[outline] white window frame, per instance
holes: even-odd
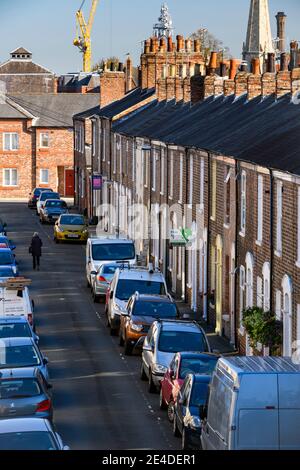
[[[16,168],[3,168],[3,187],[17,187],[19,182],[19,178],[18,169]],[[12,172],[15,171],[16,173],[16,184],[11,184],[12,180]],[[5,184],[5,174],[8,170],[9,174],[9,184]]]
[[[270,288],[270,264],[271,263],[268,262],[264,263],[262,271],[263,275],[263,308],[265,312],[269,311],[270,309],[270,295],[271,297]]]
[[[297,342],[300,342],[300,304],[297,304],[297,327],[296,336]],[[300,344],[299,345],[300,347]]]
[[[106,160],[106,131],[105,126],[102,131],[103,141],[103,150],[102,161],[105,162]]]
[[[43,168],[41,169],[40,170],[40,183],[43,184],[49,184],[49,179],[50,173],[49,169],[45,169]],[[43,172],[47,172],[48,177],[47,180],[43,180],[42,176]]]
[[[46,149],[50,147],[50,139],[49,132],[41,132],[40,135],[40,148],[44,148]],[[43,136],[47,136],[48,145],[43,145],[42,140],[43,142]]]
[[[202,213],[204,210],[204,183],[205,173],[204,158],[201,158],[200,163],[200,204],[199,211]]]
[[[183,155],[184,154],[180,153],[180,162],[179,179],[179,198],[178,203],[181,204],[183,203]]]
[[[264,186],[264,180],[262,175],[258,175],[258,179],[257,198],[257,245],[261,245],[263,241],[263,226],[264,206],[263,190]]]
[[[241,265],[239,271],[239,321],[240,325],[239,330],[240,335],[244,335],[245,331],[243,324],[243,313],[245,306],[245,292],[246,274],[245,267]]]
[[[95,156],[96,154],[96,125],[95,121],[92,121],[92,155]]]
[[[262,308],[263,306],[263,281],[262,277],[258,276],[257,277],[257,307]]]
[[[211,171],[211,214],[210,219],[213,221],[217,220],[216,219],[216,211],[217,191],[217,164],[216,160],[212,160]]]
[[[245,170],[242,170],[241,175],[241,198],[240,225],[240,234],[241,236],[245,236],[246,230],[246,209],[247,211],[246,202],[247,181],[247,175]]]
[[[113,174],[116,174],[117,170],[117,149],[116,136],[114,133],[113,144]]]
[[[155,192],[156,190],[156,168],[157,156],[157,152],[155,149],[152,154],[152,191]]]
[[[136,166],[136,147],[135,142],[133,146],[132,144],[132,181],[135,182]]]
[[[298,192],[297,196],[298,201],[297,214],[297,259],[296,266],[300,268],[300,187],[298,187]]]
[[[174,155],[173,150],[171,150],[170,155],[170,180],[169,178],[170,184],[170,190],[169,199],[173,199],[174,187]]]
[[[292,284],[291,280],[289,276],[285,275],[282,281],[283,301],[283,356],[291,356],[292,354],[292,323]],[[286,306],[286,302],[288,302],[288,311]]]
[[[246,308],[251,308],[253,307],[253,303],[254,297],[253,298],[254,288],[253,290],[254,284],[254,261],[253,256],[252,254],[248,252],[246,256]]]
[[[17,152],[19,149],[19,134],[16,132],[7,132],[3,133],[3,150],[6,151]],[[17,136],[17,148],[12,148],[13,138],[13,136]],[[7,150],[5,147],[6,136],[9,136],[9,147]]]
[[[193,182],[194,164],[194,157],[192,153],[190,156],[189,176],[189,206],[191,209],[193,202]]]
[[[276,194],[276,206],[277,210],[276,225],[276,248],[275,255],[279,257],[281,257],[282,253],[282,201],[283,185],[282,181],[277,181],[277,186],[276,184],[277,189]]]
[[[148,188],[149,182],[149,155],[147,154],[150,154],[150,158],[151,158],[152,152],[151,152],[147,150],[142,150],[143,165],[145,178],[144,185],[145,188]]]
[[[282,319],[282,294],[281,290],[277,289],[275,295],[275,309],[276,319],[279,321],[283,320]]]

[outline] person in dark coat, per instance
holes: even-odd
[[[33,269],[35,269],[39,270],[40,266],[40,258],[42,254],[41,247],[42,249],[43,244],[37,232],[35,232],[32,239],[30,247],[30,251],[32,255],[33,259]]]

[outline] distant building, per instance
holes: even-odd
[[[155,37],[162,38],[166,37],[164,38],[172,37],[174,29],[173,27],[173,23],[169,11],[168,7],[166,3],[164,3],[161,8],[161,13],[157,23],[154,25],[153,34]]]
[[[32,94],[51,93],[56,92],[56,81],[55,74],[49,70],[33,62],[32,57],[32,53],[22,47],[10,52],[10,59],[0,65],[0,82],[3,82],[8,94],[17,94],[28,93]],[[1,88],[3,90],[3,83]]]

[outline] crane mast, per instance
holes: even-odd
[[[88,22],[86,22],[82,9],[85,2],[85,0],[83,1],[79,9],[76,13],[77,35],[73,43],[81,52],[83,56],[83,72],[90,73],[92,65],[91,62],[92,57],[91,40],[91,33],[95,16],[96,11],[99,1],[100,0],[92,0],[92,4],[89,16]]]

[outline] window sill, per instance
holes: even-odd
[[[230,230],[230,224],[228,224],[224,223],[223,226],[224,228],[228,230],[229,228]]]
[[[169,200],[173,200],[173,196],[169,196]]]
[[[48,147],[40,147],[39,150],[40,151],[44,152],[42,151],[48,151],[51,149]]]
[[[159,193],[161,194],[159,195],[164,196],[164,193],[162,192]]]
[[[245,328],[242,326],[240,326],[238,330],[238,333],[242,336],[246,335],[245,334]]]
[[[192,289],[192,285],[188,283],[186,286],[188,289]]]
[[[256,242],[255,242],[257,246],[261,247],[262,245],[262,241],[256,240]]]
[[[209,307],[214,310],[215,309],[215,305],[211,303],[209,303]]]
[[[210,220],[214,222],[215,222],[216,219],[214,218],[216,217],[210,216]]]
[[[282,252],[277,250],[274,251],[275,256],[277,256],[279,258],[283,257],[282,256]]]
[[[245,238],[245,232],[241,231],[240,230],[239,235],[244,238]]]
[[[300,261],[297,261],[295,264],[297,268],[300,268]]]
[[[192,209],[193,208],[193,204],[188,203],[190,204],[187,205],[188,209]]]

